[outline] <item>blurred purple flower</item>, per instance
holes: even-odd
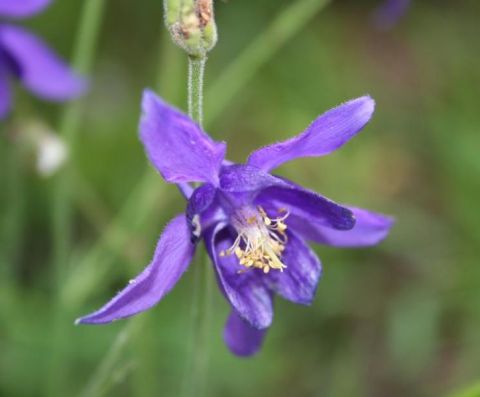
[[[9,80],[11,76],[18,78],[27,89],[43,99],[55,101],[62,101],[76,97],[83,93],[86,87],[86,81],[76,74],[41,40],[29,32],[19,27],[1,23],[0,28],[0,119],[4,118],[10,110],[12,101]],[[0,0],[0,16],[11,18],[23,18],[31,16],[41,11],[49,4],[50,0]]]
[[[383,0],[380,6],[374,11],[373,15],[373,19],[375,24],[378,28],[383,30],[387,30],[393,27],[398,21],[407,11],[410,5],[411,0]]]
[[[342,146],[365,126],[374,111],[374,102],[369,96],[355,99],[329,111],[315,120],[303,133],[288,140],[258,149],[251,154],[245,164],[233,164],[225,159],[226,143],[214,141],[192,120],[160,99],[153,92],[146,90],[143,99],[143,113],[140,124],[140,136],[149,159],[167,182],[178,184],[188,201],[186,212],[175,217],[168,225],[160,238],[151,262],[141,274],[130,281],[129,285],[98,311],[77,320],[77,323],[100,324],[131,316],[151,307],[170,291],[190,264],[198,240],[203,239],[215,269],[219,286],[232,308],[224,333],[225,342],[233,353],[243,356],[254,354],[260,348],[266,329],[271,325],[273,316],[273,295],[277,294],[292,302],[307,305],[313,300],[322,269],[320,261],[305,242],[306,240],[339,247],[357,247],[374,245],[387,236],[393,220],[383,215],[356,208],[341,205],[283,178],[270,174],[271,170],[295,158],[327,155]],[[200,187],[190,188],[189,182],[201,182]]]

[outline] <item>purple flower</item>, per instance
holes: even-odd
[[[61,101],[73,98],[83,93],[86,87],[85,81],[73,72],[69,68],[52,50],[48,48],[44,42],[29,32],[19,27],[8,24],[0,23],[0,120],[10,112],[12,99],[9,79],[13,76],[19,79],[24,86],[36,95],[46,100]],[[31,16],[43,10],[51,0],[0,0],[0,17],[15,18],[23,18]]]
[[[410,0],[383,0],[380,6],[374,11],[373,16],[374,22],[377,27],[381,29],[386,30],[392,28],[398,21],[407,11],[410,5]]]
[[[322,270],[320,261],[306,243],[307,240],[338,247],[357,247],[374,245],[386,237],[393,222],[389,217],[357,208],[341,205],[283,178],[270,174],[271,170],[295,158],[327,155],[342,146],[365,126],[374,111],[374,102],[369,96],[355,99],[329,111],[315,120],[303,133],[288,140],[258,149],[251,154],[245,164],[233,164],[225,159],[226,143],[214,141],[192,120],[160,99],[151,91],[145,91],[143,99],[143,113],[140,124],[140,136],[149,159],[167,182],[178,184],[188,201],[186,211],[172,219],[161,236],[151,262],[143,272],[101,309],[77,320],[77,323],[101,324],[134,315],[155,305],[176,283],[190,264],[198,240],[203,240],[215,269],[219,286],[232,309],[224,331],[225,342],[233,353],[244,356],[253,355],[260,347],[266,330],[272,323],[274,293],[294,303],[307,305],[312,302]],[[189,186],[192,181],[202,183],[194,189]]]

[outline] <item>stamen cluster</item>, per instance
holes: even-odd
[[[282,254],[288,241],[288,237],[286,233],[287,227],[285,221],[289,214],[284,208],[279,210],[280,216],[276,218],[270,218],[262,207],[257,207],[257,211],[241,211],[235,215],[232,222],[238,233],[236,240],[231,247],[219,254],[222,256],[235,254],[239,261],[239,264],[246,267],[245,271],[252,268],[262,269],[264,273],[268,273],[272,269],[283,271],[287,266],[280,261]]]

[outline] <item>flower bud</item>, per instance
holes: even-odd
[[[170,32],[175,43],[185,50],[190,56],[197,57],[203,57],[215,46],[217,39],[217,31],[214,19],[213,4],[213,0],[165,0],[165,16],[166,24]]]

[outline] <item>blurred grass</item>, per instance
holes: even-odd
[[[477,262],[480,233],[478,229],[480,120],[478,112],[480,72],[478,2],[415,2],[411,11],[392,32],[378,33],[367,22],[374,2],[335,2],[305,25],[247,80],[248,73],[227,80],[245,84],[236,96],[215,83],[281,12],[295,6],[286,1],[217,3],[220,42],[209,58],[207,73],[207,107],[225,106],[207,128],[216,138],[229,137],[229,158],[241,161],[254,147],[298,133],[319,113],[347,99],[369,92],[377,101],[376,115],[369,126],[346,147],[328,158],[300,160],[282,168],[279,172],[335,199],[394,214],[398,222],[390,238],[379,247],[365,250],[340,250],[316,247],[326,270],[313,306],[305,309],[278,300],[275,323],[259,356],[249,361],[232,357],[223,345],[220,332],[228,309],[219,293],[212,325],[212,370],[208,379],[209,395],[217,396],[405,396],[476,395],[471,386],[480,378],[480,269]],[[183,107],[185,95],[185,65],[179,52],[164,40],[158,57],[159,37],[163,36],[161,5],[153,0],[134,8],[125,0],[107,7],[93,83],[74,156],[74,246],[65,265],[71,276],[62,287],[61,304],[69,321],[101,304],[149,261],[156,238],[170,217],[183,209],[177,191],[148,169],[136,134],[141,90],[164,74],[158,90],[165,98]],[[63,380],[69,395],[137,396],[176,395],[186,361],[191,275],[189,271],[177,288],[153,310],[134,319],[102,327],[67,327],[67,345],[62,349]],[[0,280],[0,396],[38,396],[41,392],[54,338],[49,327],[55,314],[53,281],[50,277],[49,198],[53,181],[40,180],[25,166],[22,245],[1,265],[11,277]],[[28,23],[67,56],[80,2],[55,2],[50,11]],[[41,103],[20,92],[18,100],[28,117],[41,117],[53,124],[59,106]],[[7,181],[7,158],[13,144],[2,138],[0,147],[1,179]],[[11,203],[8,193],[0,197],[2,229]],[[126,341],[122,336],[131,326],[136,329]],[[223,93],[233,100],[215,102]]]
[[[452,393],[452,397],[476,397],[480,396],[480,384],[475,384],[477,385],[466,387],[468,388],[463,389],[460,391],[453,394]]]
[[[65,281],[67,270],[66,264],[69,260],[72,243],[73,202],[72,197],[72,166],[75,158],[71,159],[56,176],[52,194],[52,232],[52,252],[51,256],[54,296],[52,305],[55,313],[51,327],[53,337],[46,381],[46,394],[52,396],[63,396],[67,390],[64,373],[69,369],[63,358],[63,352],[68,341],[67,336],[67,325],[69,318],[64,315],[61,286]],[[80,14],[78,30],[73,52],[72,66],[80,73],[87,75],[91,74],[96,51],[99,34],[102,23],[105,6],[105,0],[86,0]],[[84,99],[81,98],[66,105],[60,117],[59,134],[69,149],[70,153],[74,153],[78,140],[81,124]]]

